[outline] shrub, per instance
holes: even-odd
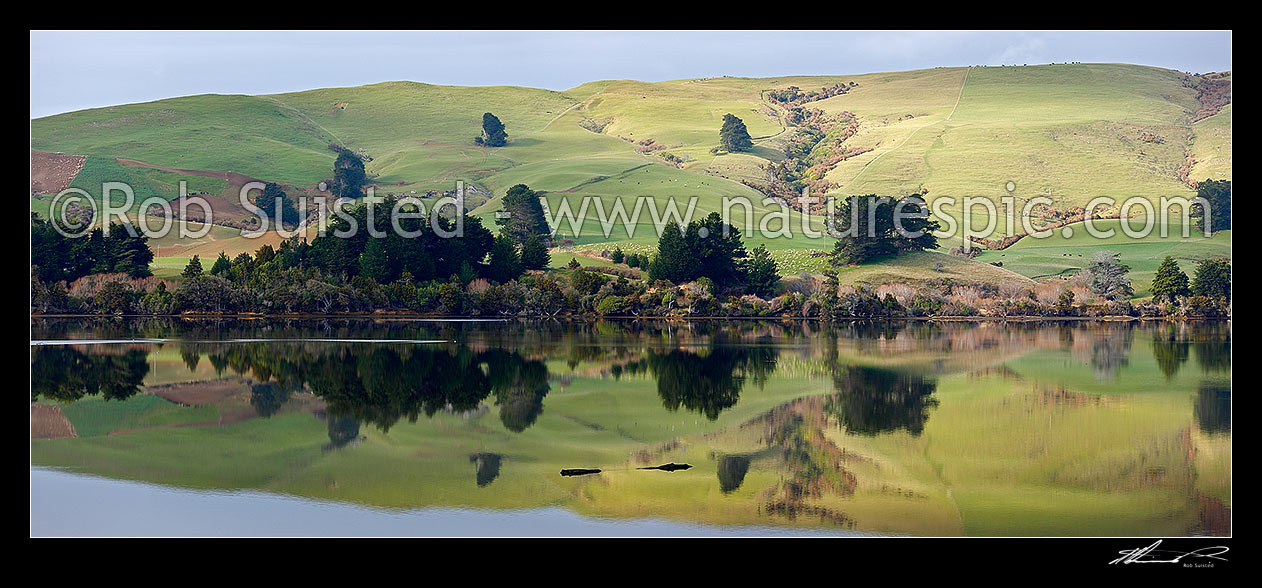
[[[624,309],[624,301],[622,297],[610,295],[600,299],[595,309],[598,314],[603,315],[620,314]]]
[[[112,281],[105,284],[96,294],[93,301],[93,308],[97,313],[106,314],[123,314],[129,312],[136,297],[135,292],[120,281]]]
[[[464,296],[459,283],[455,282],[447,282],[439,286],[438,291],[438,312],[446,314],[460,314],[464,308]]]
[[[592,271],[584,270],[580,270],[571,275],[571,282],[574,288],[582,294],[595,294],[603,284],[604,280],[599,273]]]
[[[229,281],[221,277],[202,274],[185,280],[174,294],[173,307],[174,312],[212,312],[217,313],[239,311],[246,306],[244,295]],[[321,311],[326,312],[330,309],[326,308]]]

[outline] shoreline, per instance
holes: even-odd
[[[996,322],[1033,322],[1048,321],[1071,322],[1171,322],[1231,321],[1231,317],[1199,317],[1177,316],[1139,317],[1129,315],[1083,316],[997,316],[851,317],[745,316],[611,315],[587,315],[521,316],[431,315],[415,313],[388,312],[384,313],[348,313],[326,314],[297,313],[291,314],[227,313],[200,313],[153,315],[123,314],[104,315],[98,314],[31,314],[30,319],[63,319],[82,318],[105,319],[177,319],[200,320],[295,320],[358,319],[436,321],[459,321],[504,322],[519,320],[541,320],[594,322],[604,320],[630,321],[641,320],[695,321],[716,320],[759,321],[804,321],[827,322],[851,321]]]

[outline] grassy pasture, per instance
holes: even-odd
[[[1087,265],[1092,255],[1098,251],[1109,250],[1117,252],[1122,262],[1130,266],[1130,277],[1137,299],[1150,296],[1150,286],[1156,270],[1166,255],[1173,256],[1186,274],[1193,275],[1196,261],[1231,257],[1231,231],[1221,231],[1208,238],[1194,231],[1188,239],[1182,238],[1181,228],[1171,228],[1168,237],[1162,238],[1157,232],[1141,239],[1135,239],[1123,234],[1119,220],[1094,221],[1099,230],[1114,230],[1113,237],[1098,240],[1089,234],[1080,222],[1069,226],[1074,232],[1068,239],[1060,230],[1043,239],[1025,238],[1005,250],[997,251],[984,251],[977,259],[984,262],[1001,261],[1004,268],[1031,278],[1042,279],[1072,275]],[[1139,229],[1142,222],[1133,222],[1134,228]]]
[[[1100,64],[970,68],[956,104],[946,117],[941,111],[948,97],[939,95],[936,110],[925,104],[925,116],[880,125],[855,104],[850,109],[860,114],[861,132],[851,140],[855,145],[876,146],[876,150],[843,163],[830,176],[849,194],[909,192],[928,188],[930,195],[1003,197],[1008,180],[1016,183],[1018,198],[1047,195],[1061,205],[1080,205],[1097,195],[1134,196],[1187,195],[1191,190],[1175,176],[1182,159],[1187,113],[1197,107],[1194,91],[1182,87],[1179,72],[1144,67]],[[856,92],[826,100],[833,109],[842,109],[865,94],[863,84]],[[1143,143],[1139,138],[1143,131],[1163,136],[1165,143]]]
[[[86,110],[31,120],[32,148],[78,154],[133,159],[152,164],[181,169],[233,171],[262,179],[317,183],[330,171],[335,155],[326,148],[332,137],[296,111],[265,97],[226,95],[200,95],[150,102]]]
[[[1229,103],[1217,114],[1197,122],[1192,127],[1194,141],[1191,151],[1195,161],[1190,175],[1193,180],[1231,180],[1231,143],[1232,107]]]

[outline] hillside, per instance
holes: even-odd
[[[1065,64],[1022,67],[939,68],[895,73],[758,79],[724,77],[660,82],[598,81],[560,92],[518,87],[460,87],[398,82],[260,96],[202,95],[81,111],[31,120],[31,148],[88,157],[75,187],[114,178],[139,184],[138,194],[171,194],[181,179],[203,192],[220,192],[228,218],[238,217],[234,182],[214,181],[212,172],[230,172],[308,191],[331,174],[335,143],[364,153],[378,192],[447,191],[463,180],[497,196],[516,182],[547,192],[551,208],[566,200],[577,213],[584,197],[593,196],[608,205],[620,200],[631,210],[634,197],[650,195],[659,206],[669,197],[698,196],[698,211],[718,210],[722,196],[749,196],[757,222],[770,210],[760,204],[774,182],[763,167],[786,158],[785,147],[798,138],[802,113],[818,115],[828,133],[810,152],[811,184],[832,195],[926,193],[926,198],[980,196],[999,201],[1011,183],[1018,207],[1033,196],[1048,196],[1065,211],[1098,195],[1159,197],[1191,195],[1196,180],[1231,178],[1230,74],[1203,79],[1161,68],[1111,64]],[[714,153],[722,117],[729,112],[743,119],[756,145],[749,153]],[[607,239],[590,218],[575,242],[645,244],[653,240],[645,213],[634,236],[617,231]],[[483,112],[494,112],[506,125],[510,143],[499,149],[475,145]],[[795,251],[823,249],[830,244],[799,237],[761,240],[786,263]],[[1226,84],[1226,105],[1205,103],[1204,89],[1206,83]],[[473,211],[487,219],[500,205],[493,199]],[[47,213],[47,201],[32,198],[32,210]],[[117,166],[113,159],[151,167]],[[56,158],[33,157],[35,167]],[[33,180],[51,175],[33,168]]]

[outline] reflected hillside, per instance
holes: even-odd
[[[192,488],[249,489],[392,508],[443,506],[502,509],[556,506],[613,519],[651,516],[717,524],[804,526],[862,532],[932,535],[1152,535],[1223,534],[1230,531],[1230,325],[1210,323],[816,323],[796,321],[617,322],[336,320],[292,321],[93,320],[32,322],[36,339],[65,343],[32,346],[32,462],[86,473]],[[673,472],[636,469],[673,462],[692,466]],[[600,469],[598,474],[562,477],[561,469]]]

